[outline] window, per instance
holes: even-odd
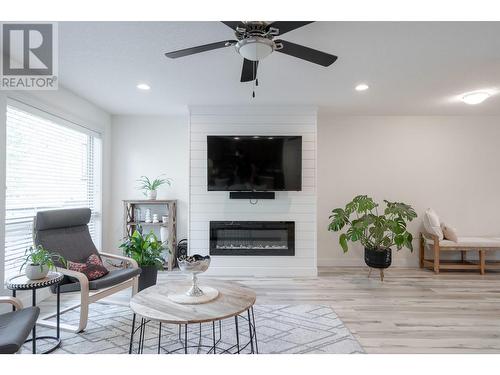
[[[100,246],[100,216],[101,204],[100,200],[101,142],[99,135],[79,126],[18,102],[10,101],[7,107],[6,146],[6,186],[5,259],[5,278],[19,272],[25,249],[33,244],[32,234],[33,218],[37,211],[44,210],[80,207],[89,207],[93,211],[89,228],[96,246]]]

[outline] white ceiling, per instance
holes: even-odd
[[[232,32],[226,25],[215,22],[60,22],[59,27],[60,84],[114,114],[163,114],[184,111],[187,105],[314,105],[325,111],[338,114],[487,115],[500,115],[500,107],[500,22],[316,22],[286,34],[281,38],[340,56],[337,62],[326,68],[279,53],[274,53],[260,62],[258,74],[260,86],[256,90],[257,98],[251,99],[252,83],[239,83],[242,58],[230,47],[172,60],[163,56],[165,52],[232,38]],[[457,100],[458,94],[484,88],[499,91],[499,93],[480,105],[468,106]],[[369,83],[371,89],[362,93],[354,91],[354,86],[361,82]],[[138,82],[148,82],[152,88],[150,92],[141,92],[135,87]]]

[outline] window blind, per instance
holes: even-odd
[[[100,205],[101,140],[99,136],[83,129],[79,130],[78,126],[25,105],[9,104],[7,108],[6,147],[6,186],[5,247],[5,277],[7,278],[19,272],[25,250],[33,244],[33,218],[37,211],[44,210],[83,207],[89,207],[92,211],[89,229],[96,246],[100,247]]]

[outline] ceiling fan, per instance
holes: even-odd
[[[232,29],[235,33],[236,40],[227,40],[165,53],[168,58],[177,58],[216,49],[232,46],[234,46],[237,52],[244,58],[241,77],[241,82],[245,82],[256,81],[258,86],[257,75],[258,62],[275,51],[308,61],[325,67],[329,66],[337,60],[337,56],[296,44],[277,38],[285,33],[309,24],[314,21],[277,21],[273,22],[257,21],[221,21],[226,25]]]

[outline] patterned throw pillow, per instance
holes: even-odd
[[[71,270],[85,274],[89,280],[95,280],[100,278],[110,272],[104,267],[102,262],[98,255],[93,254],[88,257],[85,263],[81,263],[68,261],[67,264],[67,269]]]

